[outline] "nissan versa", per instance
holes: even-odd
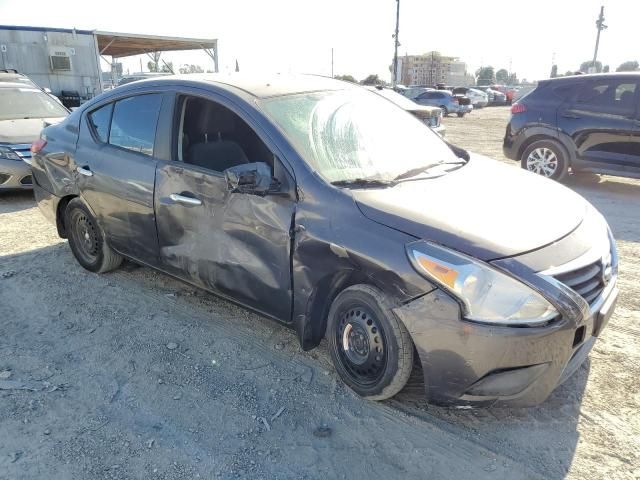
[[[93,273],[116,269],[123,258],[158,269],[293,327],[304,350],[316,347],[325,336],[338,374],[356,393],[371,399],[387,399],[403,389],[415,362],[421,364],[429,401],[447,404],[487,405],[491,404],[532,405],[541,402],[582,363],[613,312],[616,299],[617,256],[612,235],[603,217],[583,198],[555,182],[448,145],[424,123],[379,95],[348,83],[312,76],[278,76],[259,78],[208,75],[147,80],[120,87],[87,102],[58,125],[47,127],[32,147],[35,195],[42,211],[56,226],[80,264]],[[521,205],[542,195],[552,208],[522,210]]]

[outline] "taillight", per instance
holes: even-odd
[[[39,139],[35,141],[32,144],[30,149],[33,154],[38,153],[47,145],[47,141],[43,139]]]
[[[514,114],[523,113],[527,111],[526,105],[517,103],[516,103],[512,105],[511,109],[511,113]]]

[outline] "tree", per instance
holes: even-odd
[[[370,74],[364,79],[360,82],[363,85],[379,85],[383,84],[382,80],[379,78],[377,74]]]
[[[176,70],[173,69],[173,62],[165,62],[160,69],[160,72],[165,73],[172,73]]]
[[[506,84],[507,83],[509,85],[518,85],[520,82],[518,78],[516,73],[512,73],[508,76]]]
[[[634,60],[635,61],[627,61],[618,66],[616,70],[618,72],[631,71],[635,71],[640,70],[640,67],[639,62]]]
[[[159,66],[161,54],[162,52],[155,51],[155,52],[150,53],[149,56],[151,59],[147,64],[148,68],[150,72],[156,72],[160,71],[160,67]]]
[[[583,72],[589,72],[589,69],[593,67],[593,62],[591,61],[586,61],[581,63],[580,67],[580,71]],[[600,61],[596,61],[595,64],[595,68],[597,73],[601,73],[602,71],[602,64]]]
[[[505,69],[504,68],[499,70],[495,73],[496,81],[499,84],[504,84],[508,83],[509,77],[509,72]]]
[[[603,68],[603,73],[608,73],[610,71],[610,67],[609,65],[605,65]]]
[[[356,79],[351,75],[338,75],[334,77],[336,79],[350,82],[354,83],[358,83]]]
[[[191,64],[192,65],[184,64],[183,66],[179,68],[179,72],[182,74],[203,73],[204,73],[204,69],[200,66]]]
[[[552,67],[551,71],[550,78],[553,78],[558,77],[558,67],[555,63]]]
[[[568,70],[568,71],[565,72],[564,76],[571,76],[575,74],[573,71]]]
[[[476,81],[477,85],[481,86],[494,84],[496,80],[493,66],[488,66],[479,68],[476,72]]]

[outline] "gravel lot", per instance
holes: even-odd
[[[0,479],[249,478],[381,478],[509,478],[544,479],[577,478],[640,479],[640,341],[640,182],[610,177],[582,176],[570,179],[567,184],[590,200],[608,219],[616,237],[621,258],[620,279],[621,297],[615,314],[587,362],[540,407],[529,409],[446,409],[425,405],[414,383],[392,401],[373,403],[362,400],[345,388],[333,370],[325,346],[308,353],[301,352],[292,331],[148,269],[128,264],[114,273],[99,276],[85,271],[75,262],[66,244],[38,211],[29,193],[0,196]],[[507,108],[482,109],[464,118],[446,118],[447,138],[463,147],[502,160],[501,141],[508,114]],[[555,208],[540,198],[522,205],[523,216],[531,208]],[[486,188],[501,188],[499,180]]]

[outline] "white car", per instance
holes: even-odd
[[[466,96],[470,99],[472,104],[474,108],[482,108],[487,106],[489,102],[488,95],[484,92],[471,88],[469,88],[466,93]]]

